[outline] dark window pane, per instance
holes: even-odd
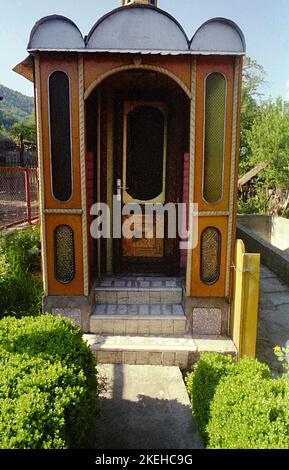
[[[148,106],[140,106],[129,112],[127,120],[127,163],[126,174],[127,192],[133,199],[137,199],[143,201],[147,201],[155,198],[161,194],[163,189],[163,169],[164,147],[164,117],[163,113],[154,107]]]
[[[75,263],[74,240],[74,236],[73,231],[71,227],[67,225],[60,225],[55,229],[54,236],[55,262],[55,277],[59,282],[64,283],[70,283],[74,279],[75,275]]]
[[[216,228],[210,227],[204,230],[201,237],[201,279],[205,284],[210,285],[215,284],[218,280],[220,276],[221,249],[221,234]]]
[[[70,101],[69,78],[64,72],[56,71],[50,76],[49,83],[50,128],[51,148],[52,182],[53,193],[56,199],[62,202],[68,201],[72,194],[71,141],[70,118]]]
[[[204,173],[204,177],[203,198],[209,203],[216,203],[221,199],[223,190],[223,171],[224,149],[225,127],[225,113],[226,91],[226,82],[224,76],[219,73],[211,73],[206,80],[205,118]]]

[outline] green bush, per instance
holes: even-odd
[[[267,366],[255,360],[251,360],[246,358],[238,362],[233,361],[216,354],[207,354],[202,356],[193,373],[188,375],[187,384],[189,391],[192,395],[193,412],[202,435],[208,448],[229,449],[272,449],[289,448],[289,381],[284,379],[273,379]]]
[[[216,353],[205,353],[201,355],[195,367],[194,372],[187,375],[186,381],[188,392],[191,397],[195,420],[201,435],[205,443],[209,442],[206,429],[210,418],[210,404],[214,397],[215,391],[220,379],[232,369],[233,364],[233,360],[231,356],[223,356]]]
[[[5,263],[19,270],[34,272],[40,269],[40,239],[39,226],[34,227],[21,230],[16,230],[4,235],[0,238],[1,253],[5,256]]]
[[[42,284],[40,277],[36,275],[40,268],[40,240],[38,227],[18,231],[19,230],[0,236],[0,318],[9,315],[13,315],[18,317],[26,315],[38,315],[41,311],[41,301],[43,293]]]
[[[228,449],[289,449],[289,412],[288,408],[289,398],[289,383],[282,380],[274,380],[259,373],[256,369],[253,361],[244,361],[236,366],[235,373],[224,378],[217,389],[211,408],[211,419],[206,430],[210,437],[209,448]]]
[[[97,386],[95,361],[89,347],[83,342],[81,330],[64,318],[45,315],[34,318],[28,317],[20,319],[8,318],[0,320],[0,449],[8,449],[77,448],[82,446],[90,429],[95,421],[97,406]]]

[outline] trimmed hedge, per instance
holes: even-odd
[[[95,421],[97,409],[97,394],[96,363],[89,347],[83,342],[81,331],[65,318],[44,315],[39,317],[7,318],[0,320],[0,449],[50,449],[79,448],[84,444],[88,433]]]
[[[202,355],[193,373],[187,376],[187,387],[192,399],[193,412],[198,426],[207,448],[218,449],[289,449],[289,381],[285,379],[273,379],[267,366],[255,360],[244,359],[236,363],[232,358],[208,353]]]
[[[194,369],[194,372],[187,375],[186,379],[187,389],[192,401],[192,407],[194,411],[194,417],[200,433],[205,443],[208,443],[208,437],[206,429],[210,418],[210,405],[214,397],[216,388],[221,378],[229,372],[233,364],[232,356],[224,356],[214,353],[203,353],[200,357]]]

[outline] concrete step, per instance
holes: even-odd
[[[218,352],[224,354],[229,354],[236,355],[236,350],[232,340],[226,337],[213,337],[195,338],[188,335],[184,337],[160,336],[152,336],[130,335],[126,336],[104,335],[84,335],[84,339],[90,346],[99,364],[119,364],[176,366],[182,369],[186,369],[192,366],[197,360],[201,352]]]
[[[176,278],[154,277],[112,277],[112,278],[103,278],[95,290],[95,300],[97,304],[171,304],[180,304],[182,301],[182,290],[181,281]]]
[[[100,334],[114,334],[118,335],[127,334],[134,334],[177,335],[185,335],[186,327],[186,318],[182,306],[178,304],[166,304],[162,305],[158,304],[128,304],[124,305],[118,304],[97,304],[94,314],[90,318],[90,332]]]

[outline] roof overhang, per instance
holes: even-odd
[[[13,71],[29,80],[29,81],[34,82],[34,59],[32,55],[30,55],[27,57],[13,68]]]

